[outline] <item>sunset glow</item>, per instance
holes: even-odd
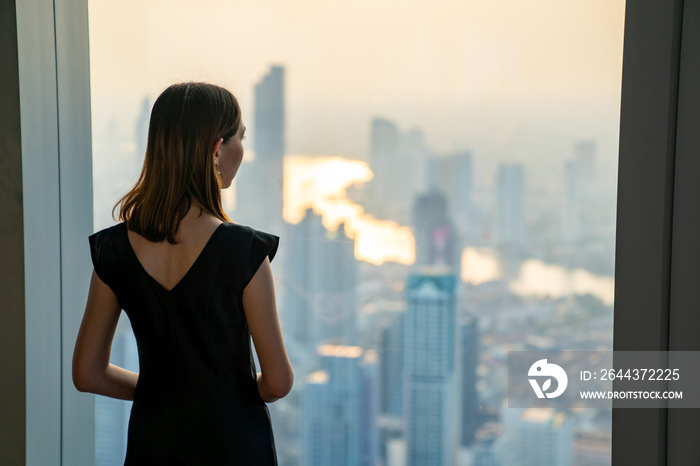
[[[500,268],[498,262],[494,256],[479,252],[476,248],[468,247],[462,251],[461,260],[461,278],[463,282],[477,285],[500,278]]]
[[[347,187],[372,180],[373,175],[366,162],[335,156],[316,156],[291,155],[285,157],[284,202],[284,219],[293,224],[302,220],[307,209],[311,208],[316,214],[321,215],[324,226],[331,231],[336,230],[341,223],[345,224],[346,235],[355,240],[355,258],[377,265],[390,261],[409,265],[415,263],[415,240],[410,227],[400,225],[393,221],[377,219],[365,212],[363,207],[347,198]],[[510,284],[511,292],[520,295],[538,295],[558,297],[574,293],[592,293],[608,304],[612,304],[614,296],[614,281],[612,277],[599,277],[581,269],[571,270],[532,259],[521,264],[519,277]],[[462,251],[460,276],[463,282],[475,285],[502,278],[499,263],[494,251],[467,247]]]
[[[415,260],[415,241],[410,228],[399,224],[393,221],[379,220],[364,212],[364,208],[348,199],[346,191],[349,186],[371,180],[373,175],[367,164],[361,161],[351,160],[336,156],[325,156],[311,157],[299,155],[290,155],[285,157],[284,173],[284,219],[290,223],[297,223],[302,220],[307,209],[311,208],[316,214],[321,215],[324,226],[330,230],[336,230],[341,223],[345,224],[346,235],[355,240],[355,258],[377,265],[390,261],[411,265]]]
[[[574,294],[583,294],[590,293],[598,297],[606,304],[611,305],[614,301],[614,279],[610,277],[604,277],[596,276],[582,269],[569,271],[559,266],[546,264],[537,260],[528,260],[522,264],[519,277],[516,281],[512,282],[510,288],[515,294],[540,295],[547,295],[555,297],[559,297]]]
[[[566,296],[572,294],[584,294],[589,293],[598,297],[606,304],[611,305],[614,300],[614,281],[613,277],[597,276],[582,269],[569,270],[556,265],[547,264],[535,259],[531,259],[524,262],[520,267],[518,277],[508,285],[510,289],[515,294],[525,296],[531,295],[557,297]],[[462,281],[474,285],[478,285],[489,281],[502,279],[501,271],[498,260],[494,252],[490,250],[467,247],[462,251],[461,272]]]

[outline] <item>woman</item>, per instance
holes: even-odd
[[[174,465],[265,465],[277,463],[267,403],[283,397],[291,390],[293,375],[280,330],[270,265],[278,246],[279,237],[231,222],[222,209],[220,190],[229,187],[242,161],[244,129],[237,100],[228,90],[206,83],[183,83],[168,87],[155,102],[151,116],[146,154],[142,172],[134,188],[118,202],[120,223],[89,236],[94,268],[85,312],[73,356],[73,381],[78,390],[133,401],[129,429],[125,464]],[[121,309],[127,313],[138,343],[140,374],[109,364],[110,348]],[[256,374],[250,343],[252,335],[262,372]]]

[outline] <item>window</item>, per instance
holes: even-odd
[[[310,2],[263,2],[187,4],[90,2],[95,230],[111,225],[111,205],[134,183],[143,155],[148,114],[154,98],[170,82],[205,79],[230,88],[240,99],[252,143],[234,186],[225,193],[225,206],[234,220],[281,235],[280,257],[273,263],[285,336],[298,380],[292,395],[270,406],[281,464],[309,464],[310,452],[361,451],[366,461],[404,457],[409,465],[416,458],[511,454],[533,435],[532,452],[559,448],[571,464],[594,449],[610,449],[610,413],[601,413],[585,425],[574,412],[565,428],[545,432],[522,416],[507,416],[501,408],[505,392],[505,356],[508,350],[532,348],[611,349],[617,158],[624,1],[600,1],[542,2],[433,2],[429,6],[403,2],[359,2],[343,6]],[[97,399],[95,459],[99,465],[122,461],[128,404]],[[327,419],[303,400],[310,383],[333,403],[337,396],[357,406],[345,407],[343,419]],[[407,432],[422,432],[424,402],[435,409],[430,430],[450,438],[457,428],[460,440],[429,451]],[[336,353],[323,363],[317,349],[321,344],[361,347],[361,358]],[[134,354],[128,327],[121,327],[117,337],[124,350],[114,352],[128,365]],[[349,433],[339,445],[317,450],[332,440],[329,427],[339,421]],[[322,369],[330,378],[321,384],[306,378]],[[246,198],[266,199],[264,216]],[[307,430],[300,418],[315,415]],[[212,27],[212,18],[219,18],[227,27]],[[356,428],[367,423],[380,431]],[[402,433],[401,418],[411,427]],[[332,457],[332,465],[349,460]]]

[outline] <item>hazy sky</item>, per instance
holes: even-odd
[[[135,108],[145,93],[155,96],[170,83],[185,80],[206,80],[227,86],[238,95],[246,115],[252,120],[252,88],[272,63],[286,65],[288,147],[291,153],[327,154],[361,158],[366,154],[369,118],[377,114],[396,120],[404,130],[415,125],[424,129],[429,143],[440,150],[470,147],[487,152],[526,152],[514,158],[545,150],[523,142],[523,136],[536,132],[561,138],[560,148],[575,138],[608,138],[609,152],[616,142],[621,67],[624,2],[620,0],[434,0],[429,2],[405,0],[356,0],[352,2],[303,0],[293,2],[282,0],[123,0],[119,2],[89,0],[93,98],[102,108],[96,115],[123,107]],[[550,129],[552,121],[567,129]]]
[[[401,129],[423,128],[428,144],[439,151],[470,149],[475,155],[477,188],[491,179],[488,169],[503,160],[518,160],[544,168],[529,171],[527,181],[542,196],[562,188],[551,181],[559,179],[564,160],[572,156],[575,141],[592,138],[598,144],[601,166],[607,164],[608,188],[614,191],[620,95],[624,0],[356,0],[352,2],[305,0],[199,0],[89,0],[93,121],[96,146],[121,145],[121,156],[109,161],[94,160],[109,178],[125,163],[119,158],[133,149],[126,138],[135,133],[135,121],[145,95],[153,99],[170,83],[187,80],[205,80],[228,87],[239,97],[247,125],[252,127],[253,87],[274,63],[286,66],[287,150],[299,171],[294,180],[303,181],[323,160],[327,169],[336,156],[361,159],[367,156],[370,118],[381,115],[397,122]],[[366,260],[412,262],[412,237],[406,227],[367,220],[358,207],[342,197],[344,204],[321,209],[325,220],[333,223],[330,213],[348,213],[347,226],[358,233],[357,254]],[[586,276],[577,281],[544,268],[536,277],[548,273],[591,290],[599,285],[608,293],[611,284],[593,282]],[[101,202],[112,203],[130,182],[116,180]],[[352,177],[347,167],[361,169],[365,165],[338,161],[344,168],[333,173]],[[311,201],[299,198],[301,213]],[[306,155],[326,155],[332,158],[308,159]],[[331,188],[344,192],[345,181]],[[111,134],[118,127],[123,137]],[[335,179],[327,174],[321,180]]]

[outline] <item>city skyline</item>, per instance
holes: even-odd
[[[298,381],[290,397],[269,406],[281,464],[375,464],[378,457],[390,464],[447,464],[469,453],[474,435],[485,422],[500,422],[507,435],[493,438],[498,445],[521,441],[534,430],[499,411],[505,396],[504,354],[527,347],[602,348],[612,343],[614,212],[606,210],[614,190],[622,37],[622,3],[592,1],[481,4],[473,1],[431,4],[365,1],[343,6],[304,0],[291,6],[275,0],[228,2],[208,0],[195,9],[180,0],[169,3],[128,1],[117,7],[91,1],[93,124],[95,148],[95,205],[101,213],[130,175],[124,160],[137,163],[148,103],[171,81],[206,80],[229,87],[240,100],[251,143],[235,188],[222,193],[225,208],[235,223],[240,190],[270,210],[248,224],[282,236],[282,253],[274,265],[283,330]],[[573,428],[560,434],[543,430],[540,444],[558,445],[571,458],[574,446]],[[608,417],[602,412],[593,432],[608,432]],[[586,228],[561,228],[571,219],[585,220]],[[595,189],[577,187],[592,176],[600,179]],[[501,455],[485,442],[483,454]],[[453,267],[420,269],[420,263]],[[573,171],[565,161],[574,159],[579,169]],[[104,424],[114,423],[103,408]],[[473,272],[487,264],[475,280]]]
[[[299,426],[295,427],[289,428],[290,423],[294,421],[295,415],[290,413],[289,409],[297,409],[295,408],[290,408],[289,405],[281,404],[279,406],[275,405],[273,411],[273,420],[278,423],[276,428],[276,432],[280,433],[280,446],[285,445],[284,451],[286,455],[290,455],[290,458],[295,458],[303,457],[303,451],[301,452],[295,449],[294,445],[298,443],[298,432]],[[512,325],[507,319],[517,319],[516,314],[508,315],[507,314],[503,316],[506,320],[499,322],[498,311],[491,316],[491,319],[486,319],[486,327],[485,338],[493,338],[493,334],[497,336]],[[519,304],[515,304],[518,315],[522,309],[525,312],[523,316],[527,322],[527,319],[536,317],[538,322],[541,320],[546,323],[549,315],[547,312],[547,303],[551,303],[552,301],[548,299],[543,300],[544,305],[539,304],[533,308],[528,309],[528,305]],[[417,454],[418,455],[429,454],[431,455],[439,453],[433,452],[427,453],[427,451],[423,454],[423,447],[415,446],[415,448],[411,446],[411,441],[405,442],[410,439],[404,435],[403,448],[407,455]],[[313,359],[309,358],[309,354],[303,350],[299,352],[299,348],[295,346],[297,350],[297,357],[305,362],[301,365],[300,374],[307,375],[306,368],[313,367]],[[320,404],[316,405],[320,416],[323,412],[327,408],[323,408],[324,404],[320,401],[322,398],[320,392],[318,397],[314,396],[316,392],[309,392],[307,396],[302,385],[296,389],[298,390],[302,390],[302,397],[310,397],[314,399],[318,398]],[[490,294],[488,285],[482,288],[477,287],[473,288],[467,287],[463,288],[477,294],[482,293]],[[360,422],[366,422],[359,417],[355,416],[344,421],[349,426],[355,426]],[[484,349],[487,355],[493,352],[499,353],[503,349],[498,345],[490,345]],[[491,395],[498,398],[499,392],[502,388],[499,384],[491,383],[490,388],[495,392]],[[449,455],[456,454],[455,449],[462,448],[458,446],[447,446],[445,452]],[[369,345],[365,344],[362,347],[366,349],[372,348],[372,341],[366,339],[369,335],[367,332],[367,326],[365,326],[365,341],[369,341]],[[320,228],[320,219],[316,217],[316,221],[319,225],[319,234],[322,238],[330,233],[323,231],[323,228]],[[481,403],[480,405],[477,417],[477,423],[483,421],[485,415],[481,410]],[[450,316],[448,321],[456,321],[456,317],[457,309],[449,312]],[[418,348],[424,345],[416,344],[409,345],[405,345],[403,351],[405,351],[409,348]],[[338,264],[338,260],[330,260],[330,254],[325,254],[324,257],[328,257],[329,261],[328,265]],[[465,303],[476,303],[480,301],[480,299],[471,300],[472,299],[465,298]],[[411,290],[410,277],[405,285],[407,290]],[[395,435],[395,432],[392,427],[391,429],[387,430],[387,435]],[[410,335],[414,335],[414,337],[418,335],[415,328],[407,334]],[[294,250],[296,249],[292,243],[288,243],[289,250]],[[436,387],[440,389],[435,392],[439,398],[443,388]],[[526,275],[532,278],[535,274],[530,270]],[[365,279],[361,282],[365,284],[372,283],[367,281],[367,277],[365,274]],[[406,315],[410,315],[411,311],[411,305],[406,306],[409,308]],[[449,352],[445,352],[443,356],[449,358],[451,357]],[[306,234],[301,237],[309,239],[312,235]],[[546,341],[551,341],[554,345],[554,336],[550,339],[552,340],[546,339]],[[479,396],[482,396],[484,389],[479,390]],[[348,460],[355,462],[354,457],[348,457]],[[387,449],[392,441],[388,440],[387,439]],[[325,272],[324,275],[331,277],[332,274]],[[572,448],[569,444],[567,447],[569,452]],[[290,459],[290,464],[295,464],[293,459]],[[508,291],[504,290],[501,292],[507,295]],[[285,280],[280,280],[281,285],[285,283]],[[457,286],[463,287],[462,283],[454,285]],[[357,288],[362,286],[358,281]],[[562,305],[563,301],[560,300],[558,305]],[[498,368],[494,368],[492,371],[497,372]],[[455,303],[451,305],[457,307],[458,303]],[[410,402],[410,398],[409,400],[404,400],[404,403]],[[522,294],[528,295],[527,290]],[[383,357],[383,353],[379,353],[380,357]],[[347,406],[343,405],[343,409],[347,409]],[[457,435],[458,429],[453,432]],[[310,218],[311,215],[308,211],[307,214]],[[556,327],[553,327],[555,330],[554,334],[556,335]],[[302,419],[306,419],[305,413]],[[419,426],[419,430],[425,427]],[[605,336],[601,333],[600,338]],[[409,270],[408,268],[398,270]],[[339,162],[338,160],[334,160],[335,163]],[[414,424],[421,421],[414,421]],[[396,275],[396,270],[392,273]],[[348,412],[353,412],[351,408]],[[105,419],[105,423],[110,422]],[[565,441],[570,443],[570,439]],[[437,422],[438,418],[433,419]],[[460,303],[459,305],[460,309],[462,309]],[[287,406],[286,408],[282,408],[282,406]],[[286,236],[289,241],[290,237]],[[468,173],[467,169],[464,173]],[[406,202],[410,202],[409,198]],[[546,281],[548,280],[540,280],[538,281]],[[392,364],[396,364],[395,360]],[[336,306],[332,304],[329,306]],[[455,354],[451,356],[456,356],[456,352]],[[489,356],[487,356],[487,362]],[[338,425],[337,423],[332,425]],[[314,444],[318,444],[316,441]],[[388,452],[387,455],[391,455]]]

